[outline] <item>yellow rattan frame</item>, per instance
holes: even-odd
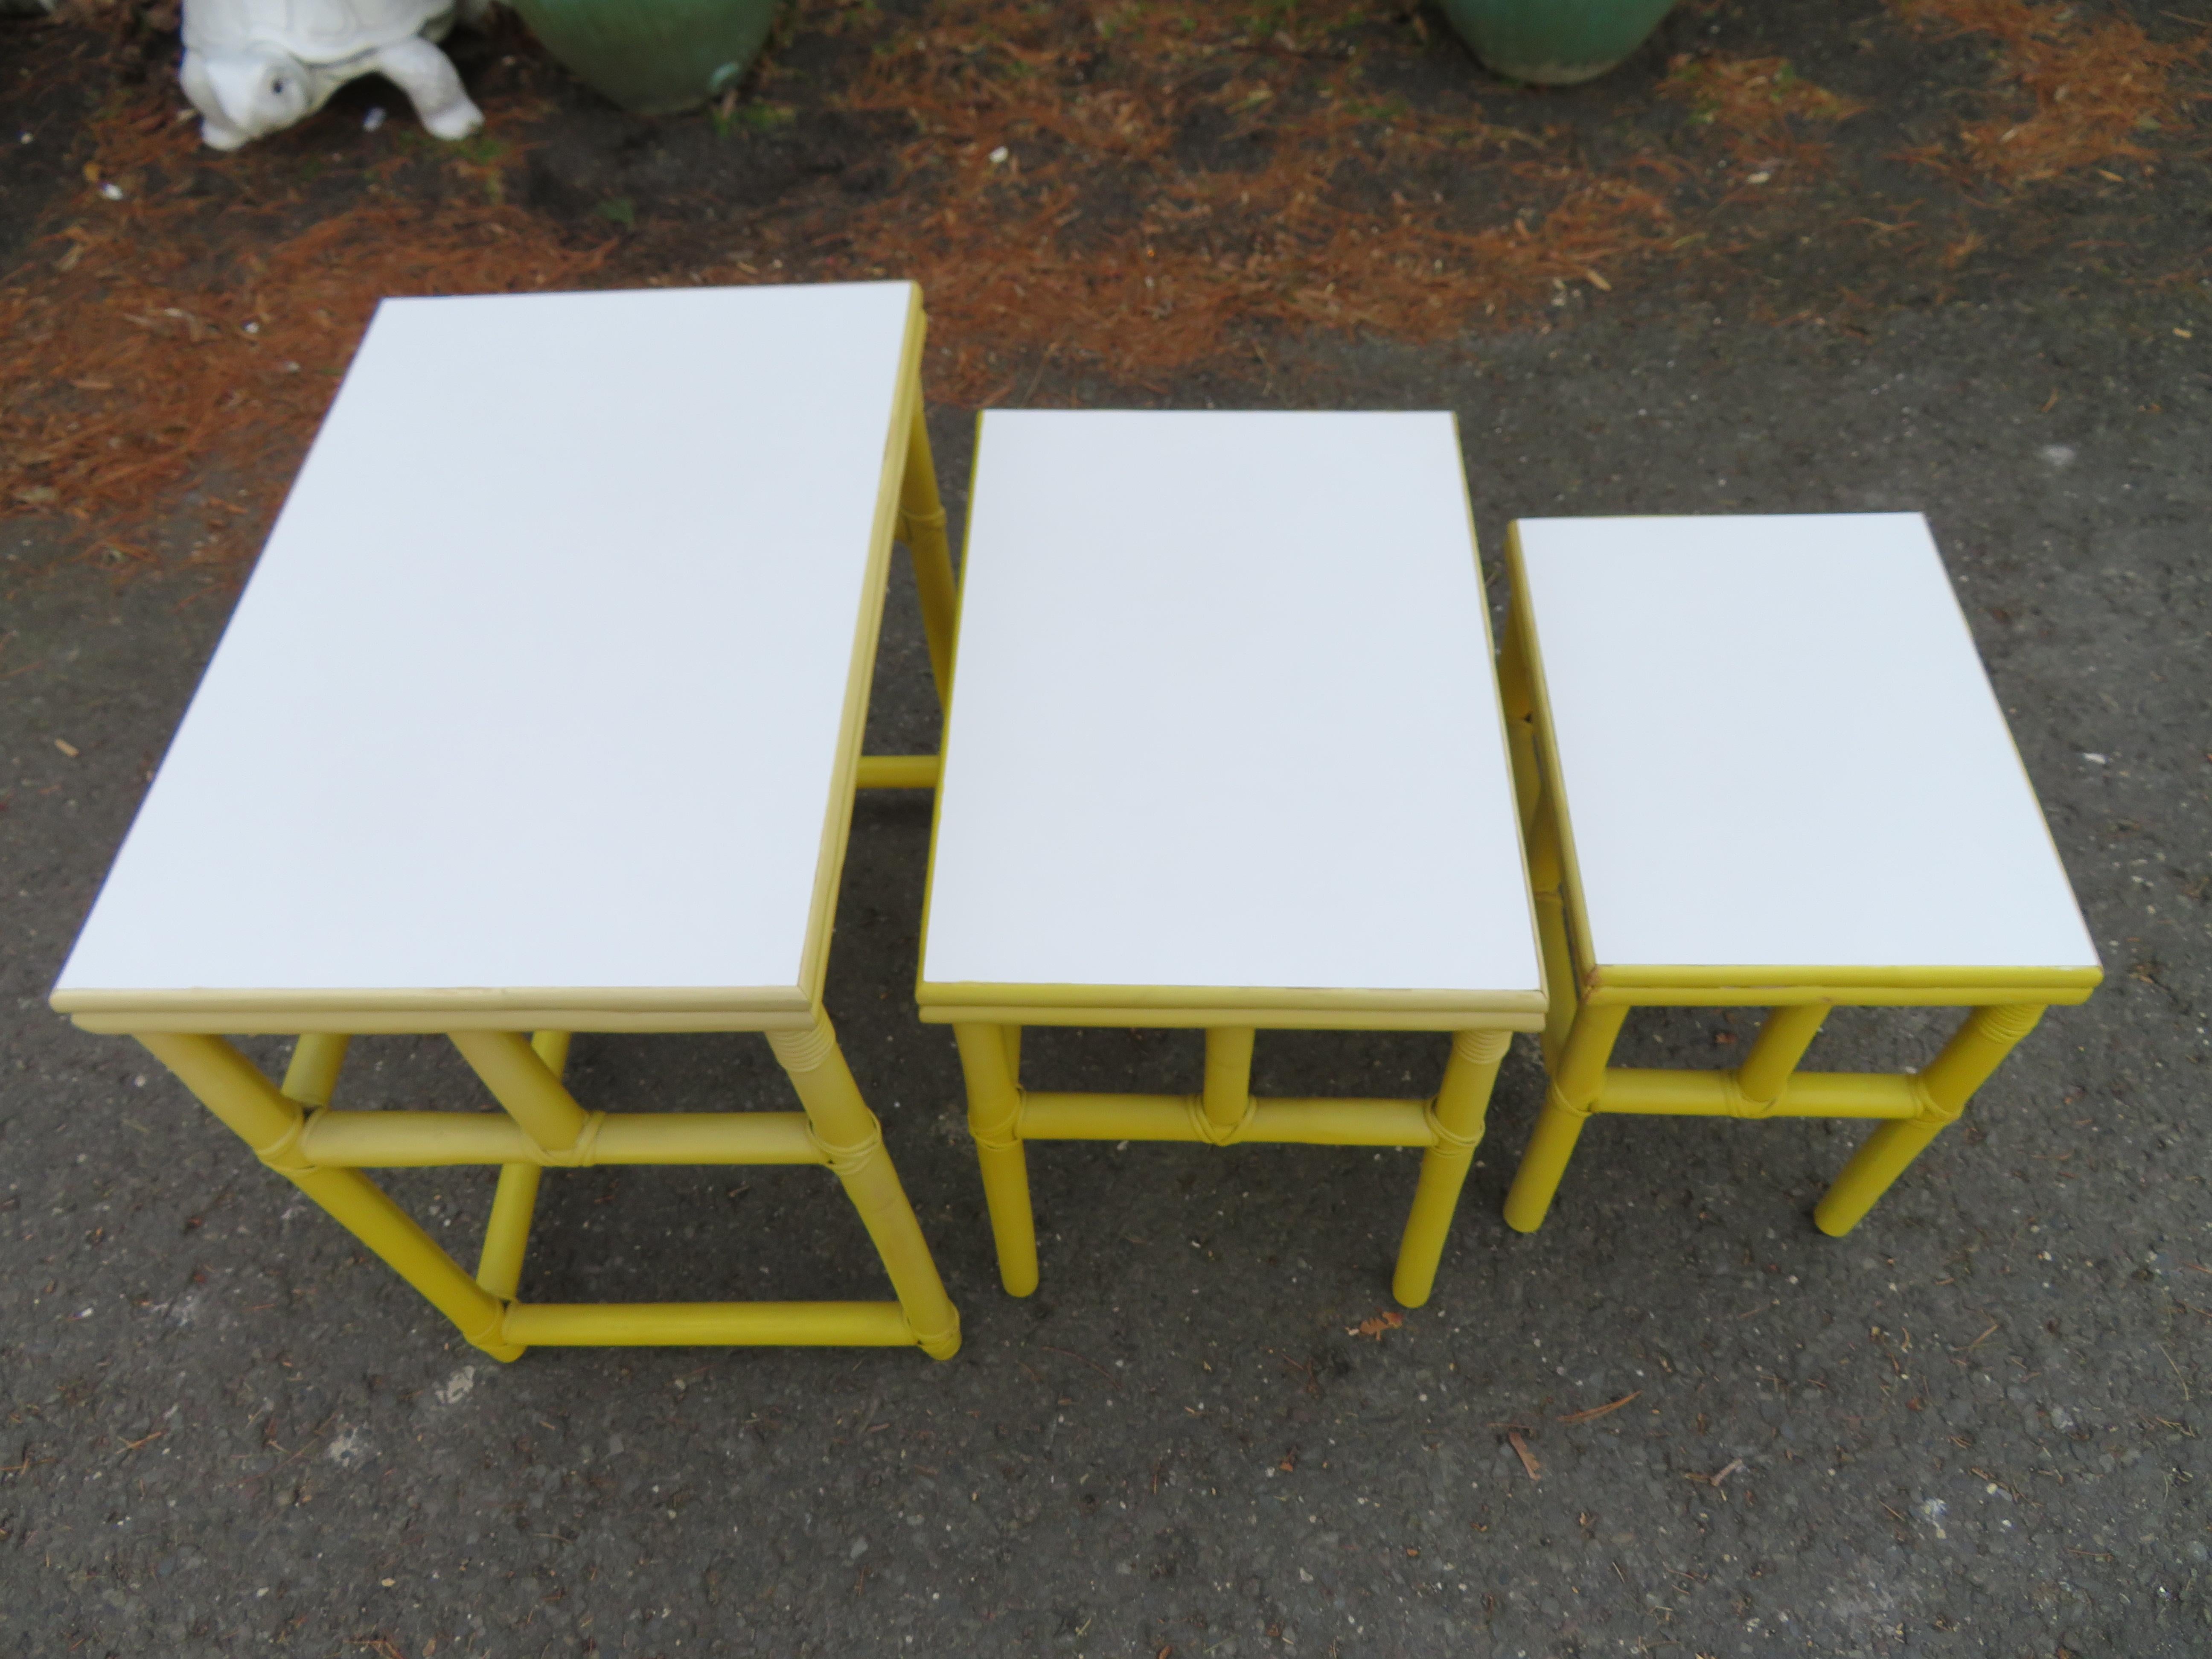
[[[835,771],[799,987],[687,990],[264,992],[76,992],[56,994],[52,1005],[88,1030],[134,1035],[264,1161],[312,1197],[488,1353],[511,1361],[532,1346],[785,1344],[917,1346],[940,1360],[957,1352],[960,1327],[912,1209],[821,1005],[830,927],[856,787],[934,787],[938,757],[865,757],[859,753],[893,540],[904,539],[914,561],[939,702],[949,700],[955,648],[956,587],[923,413],[920,366],[924,326],[917,289],[910,310]],[[543,1304],[517,1299],[523,1259],[544,1169],[637,1164],[820,1164],[837,1176],[882,1256],[896,1301]],[[562,1083],[572,1031],[763,1031],[799,1096],[803,1111],[615,1115],[585,1110]],[[336,1111],[329,1103],[352,1036],[374,1033],[447,1033],[505,1112]],[[476,1274],[471,1275],[362,1171],[364,1168],[496,1164],[501,1170]],[[282,1086],[274,1085],[226,1038],[245,1033],[301,1033]]]
[[[1428,1301],[1463,1184],[1480,1139],[1495,1077],[1515,1031],[1540,1031],[1549,1005],[1546,992],[1484,993],[1315,988],[1068,985],[916,981],[921,1019],[953,1025],[1004,1288],[1018,1297],[1036,1290],[1039,1269],[1024,1146],[1030,1140],[1083,1139],[1188,1141],[1221,1146],[1258,1143],[1422,1147],[1425,1152],[1394,1272],[1393,1295],[1406,1307]],[[1438,1092],[1426,1098],[1258,1098],[1249,1089],[1253,1050],[1259,1029],[1435,1031],[1452,1037]],[[1024,1089],[1018,1079],[1024,1026],[1205,1029],[1203,1089],[1191,1095],[1044,1092]],[[930,890],[933,893],[936,827],[933,824]],[[1492,647],[1485,614],[1482,648]]]
[[[965,1080],[969,1126],[975,1143],[1003,1284],[1009,1294],[1025,1297],[1036,1290],[1039,1268],[1024,1147],[1029,1141],[1065,1139],[1185,1141],[1222,1146],[1261,1143],[1422,1147],[1425,1152],[1397,1259],[1392,1292],[1407,1307],[1419,1307],[1429,1298],[1462,1186],[1480,1139],[1495,1077],[1515,1030],[1534,1029],[1528,1016],[1499,1016],[1493,1023],[1456,1027],[1438,1092],[1428,1098],[1261,1098],[1249,1092],[1250,1066],[1258,1024],[1206,1024],[1202,1091],[1191,1095],[1048,1092],[1024,1089],[1019,1083],[1020,1036],[1024,1024],[1193,1025],[1206,1018],[1199,1011],[1178,1011],[1189,1018],[1164,1019],[1156,1009],[1139,1019],[1073,1018],[1057,1008],[997,1009],[982,1019],[969,1010],[923,1006],[924,1021],[952,1024]],[[1370,1020],[1349,1011],[1335,1016],[1284,1017],[1268,1023],[1280,1029],[1438,1029],[1433,1018],[1407,1025]]]
[[[1560,771],[1516,525],[1507,532],[1511,611],[1499,670],[1540,939],[1554,1000],[1543,1035],[1548,1095],[1504,1204],[1506,1222],[1524,1233],[1541,1225],[1587,1119],[1598,1113],[1759,1118],[1813,1116],[1882,1120],[1815,1206],[1815,1224],[1833,1237],[1850,1231],[2036,1024],[2046,1006],[2085,1001],[2102,979],[2098,969],[1623,966],[1597,963],[1582,894],[1568,804],[1553,784]],[[1833,1006],[1967,1006],[1972,1012],[1927,1068],[1908,1074],[1801,1073],[1796,1069]],[[1631,1007],[1664,1006],[1766,1006],[1771,1012],[1740,1066],[1718,1072],[1612,1067],[1607,1061]]]

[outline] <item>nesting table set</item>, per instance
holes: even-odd
[[[1826,1232],[1848,1231],[2052,1004],[2082,1001],[2100,980],[2096,955],[1925,524],[1916,515],[1522,520],[1508,550],[1512,620],[1496,657],[1455,422],[1444,413],[987,412],[957,589],[922,418],[919,290],[882,283],[387,301],[380,307],[52,996],[82,1027],[137,1036],[225,1122],[495,1356],[552,1344],[883,1344],[953,1354],[959,1321],[823,1003],[830,922],[858,787],[937,787],[918,996],[921,1019],[953,1027],[1003,1282],[1017,1296],[1038,1285],[1026,1145],[1070,1138],[1423,1148],[1392,1288],[1407,1306],[1427,1299],[1511,1033],[1540,1033],[1549,1091],[1505,1207],[1512,1227],[1537,1227],[1594,1113],[1878,1119],[1814,1215]],[[517,1295],[543,1170],[611,1164],[821,1164],[836,1176],[880,1252],[894,1300],[544,1304]],[[601,1112],[562,1082],[575,1031],[763,1033],[802,1110]],[[1432,1031],[1450,1040],[1437,1092],[1401,1099],[1255,1097],[1254,1045],[1277,1030]],[[1202,1028],[1205,1066],[1190,1095],[1046,1092],[1020,1083],[1024,1026]],[[943,758],[861,754],[860,738],[894,540],[912,554],[946,731]],[[332,1103],[351,1036],[448,1036],[501,1110],[347,1110]],[[1828,1010],[1851,1003],[1965,1007],[1966,1023],[1924,1071],[1889,1076],[1799,1070]],[[1738,1067],[1684,1073],[1609,1064],[1629,1009],[1685,1004],[1771,1010]],[[373,1167],[498,1165],[480,1262],[470,1273],[362,1173]],[[267,1078],[228,1038],[296,1036],[283,1080]]]

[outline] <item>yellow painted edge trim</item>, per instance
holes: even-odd
[[[521,1008],[503,1012],[435,1017],[412,1012],[320,1014],[253,1012],[225,1016],[189,1012],[73,1015],[72,1021],[81,1030],[102,1035],[196,1034],[231,1036],[325,1035],[355,1036],[448,1034],[453,1032],[558,1030],[568,1032],[701,1035],[808,1030],[815,1021],[812,1011],[769,1016],[756,1012],[669,1012]]]
[[[953,1006],[923,1002],[918,1016],[926,1024],[976,1024],[1025,1026],[1101,1026],[1124,1029],[1196,1029],[1227,1025],[1275,1030],[1452,1031],[1488,1030],[1536,1032],[1544,1029],[1543,1011],[1452,1011],[1413,1008],[1337,1008],[1294,1009],[1274,1006],[1171,1007],[1103,1004],[1046,1006],[1027,1002]]]
[[[1383,1012],[1432,1013],[1449,1018],[1461,1015],[1545,1013],[1549,1005],[1543,991],[1462,991],[1319,988],[1145,986],[924,981],[917,987],[917,1000],[924,1006],[956,1009],[982,1006],[1028,1007],[1043,1011],[1085,1006],[1212,1012],[1226,1010],[1269,1009],[1285,1012],[1334,1012],[1350,1013]]]
[[[546,1029],[626,1032],[756,1030],[806,1028],[813,1023],[813,1008],[794,988],[724,989],[525,989],[508,991],[150,992],[87,991],[56,995],[51,1004],[83,1030],[106,1034],[160,1033],[374,1035]]]
[[[956,668],[951,691],[941,712],[939,784],[932,800],[931,822],[919,940],[915,958],[915,994],[918,1003],[931,1001],[922,974],[926,961],[934,889],[934,875],[945,792],[942,782],[948,775],[956,730],[954,714],[960,680]],[[975,417],[975,435],[971,448],[969,485],[963,525],[963,543],[956,577],[955,638],[962,637],[965,628],[964,605],[971,558],[976,484],[980,473],[985,410],[978,410]]]
[[[1498,673],[1498,652],[1490,613],[1490,605],[1456,411],[1449,415],[1477,587],[1477,608],[1481,630],[1484,664],[1492,684],[1497,708],[1497,738],[1506,770],[1508,805],[1513,825],[1516,859],[1526,914],[1528,940],[1535,962],[1542,1011],[1549,1008],[1551,998],[1564,989],[1550,986],[1532,883],[1528,878],[1528,858],[1520,807],[1513,786],[1513,752],[1507,722],[1504,692]]]
[[[830,941],[858,785],[859,763],[883,616],[912,425],[921,405],[921,368],[926,328],[920,285],[909,283],[909,311],[902,361],[894,394],[869,555],[854,636],[847,690],[801,961],[799,984],[810,1004],[820,1004],[827,970]]]
[[[2100,968],[1899,967],[1791,965],[1736,966],[1607,965],[1588,970],[1584,977],[1591,990],[1699,989],[1721,988],[1758,991],[1795,988],[1912,990],[2006,989],[2021,1001],[2021,992],[2079,993],[2083,998],[2103,981]]]
[[[1775,1007],[1825,1002],[1837,1006],[1953,1007],[2033,1004],[2038,1006],[2073,1006],[2087,1000],[2094,987],[1948,983],[1898,986],[1825,984],[1809,981],[1788,983],[1742,982],[1712,986],[1607,986],[1585,991],[1581,1006],[1590,1007],[1728,1006]]]
[[[1560,890],[1567,923],[1571,959],[1577,968],[1577,993],[1595,955],[1585,921],[1576,847],[1553,733],[1547,686],[1519,536],[1519,520],[1508,524],[1506,554],[1510,608],[1508,624],[1518,629],[1529,692],[1540,784],[1555,819],[1560,862]]]

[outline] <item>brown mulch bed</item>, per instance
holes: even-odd
[[[1872,23],[1838,21],[1789,52],[1725,0],[1691,0],[1641,58],[1578,94],[1518,90],[1485,78],[1429,13],[1360,0],[1271,0],[1247,9],[1179,0],[1089,6],[941,0],[892,14],[863,4],[806,4],[788,20],[744,97],[695,116],[645,124],[598,106],[507,21],[465,62],[490,118],[485,135],[455,147],[424,138],[402,103],[378,132],[362,131],[376,88],[359,85],[303,128],[222,158],[200,149],[168,70],[174,46],[142,6],[91,5],[41,33],[100,82],[94,112],[72,139],[76,170],[0,283],[0,514],[67,514],[108,563],[151,559],[142,526],[191,495],[199,557],[232,559],[253,544],[380,295],[605,284],[910,276],[924,283],[933,316],[932,393],[972,404],[1021,397],[1049,367],[1140,388],[1188,369],[1264,361],[1273,342],[1314,331],[1443,341],[1487,327],[1532,325],[1691,267],[1725,282],[1753,249],[1802,250],[1792,319],[1844,314],[1911,266],[1947,290],[1994,238],[2035,239],[2037,191],[2143,190],[2192,149],[2208,38],[2148,13],[2019,0],[1894,0]],[[2201,249],[2141,278],[2175,283],[2203,269]],[[1899,87],[1893,62],[1922,65],[1925,85]]]

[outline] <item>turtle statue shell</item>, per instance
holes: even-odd
[[[454,0],[190,0],[183,18],[183,40],[187,51],[222,52],[264,43],[278,46],[307,64],[330,64],[408,39],[453,21]]]
[[[203,137],[213,147],[227,150],[296,122],[320,107],[341,85],[361,76],[380,73],[407,94],[428,131],[447,139],[464,137],[482,125],[482,114],[468,98],[453,65],[437,46],[458,18],[474,22],[488,9],[489,0],[185,0],[183,20],[185,55],[179,75],[185,94],[203,117]]]

